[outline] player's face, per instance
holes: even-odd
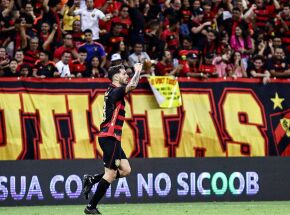
[[[120,69],[120,73],[118,73],[118,78],[119,82],[121,85],[125,85],[129,83],[128,82],[129,77],[125,69]]]

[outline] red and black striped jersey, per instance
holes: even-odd
[[[99,136],[102,137],[109,137],[107,136],[113,137],[120,141],[121,141],[122,129],[125,117],[125,102],[124,98],[126,94],[126,90],[125,92],[126,87],[116,87],[115,85],[111,84],[107,90],[105,94],[104,100],[103,121],[100,126],[100,131]]]

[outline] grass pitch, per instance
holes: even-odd
[[[125,204],[101,205],[99,208],[103,215],[213,215],[254,215],[290,215],[290,201],[281,201],[279,202],[221,202],[199,203],[170,203],[140,204]],[[74,205],[72,206],[47,206],[25,207],[0,207],[0,214],[3,215],[79,215],[83,214],[84,205]]]

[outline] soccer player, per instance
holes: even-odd
[[[121,140],[122,130],[125,114],[125,102],[124,98],[129,92],[137,87],[142,69],[143,65],[137,62],[134,66],[135,73],[131,80],[128,82],[129,77],[123,65],[121,64],[109,67],[108,77],[112,82],[105,93],[104,100],[104,104],[103,121],[100,126],[100,131],[98,139],[101,148],[103,152],[103,157],[105,172],[101,174],[92,176],[90,175],[84,175],[83,186],[84,186],[83,193],[87,199],[88,195],[93,185],[99,182],[97,189],[84,211],[87,214],[101,214],[98,209],[97,205],[106,192],[111,183],[116,179],[130,175],[131,168],[126,156],[121,146]]]

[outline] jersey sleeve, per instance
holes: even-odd
[[[126,87],[118,87],[114,89],[112,90],[114,91],[112,91],[110,96],[113,102],[116,102],[124,98],[126,94]]]
[[[75,10],[74,10],[73,14],[74,12],[74,16],[81,15],[83,11],[82,9],[77,9]]]
[[[95,9],[97,10],[97,14],[100,20],[101,18],[103,20],[105,17],[105,15],[101,10]]]

